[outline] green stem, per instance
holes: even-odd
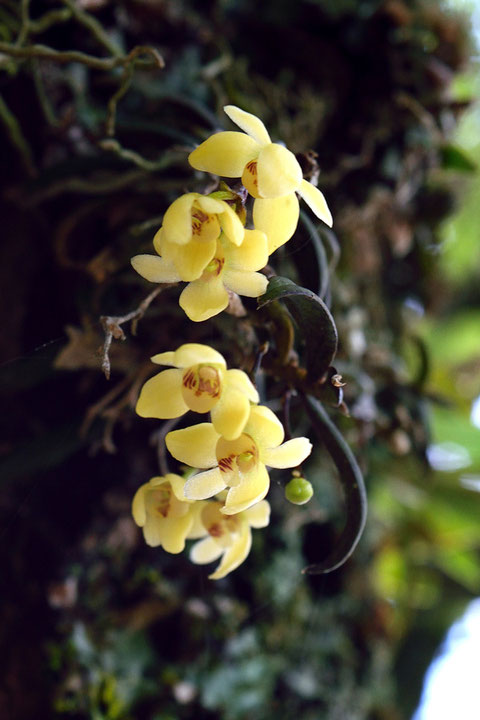
[[[134,151],[122,147],[118,141],[111,139],[107,139],[99,142],[99,146],[103,149],[114,153],[123,159],[130,161],[139,167],[150,172],[156,171],[162,169],[171,165],[176,156],[174,153],[165,153],[159,161],[151,161],[143,157]]]
[[[55,9],[47,12],[42,16],[34,20],[29,20],[29,34],[31,35],[40,34],[44,32],[54,25],[70,20],[72,16],[72,12],[67,8],[61,8],[59,9]]]
[[[71,12],[73,16],[78,22],[91,31],[92,34],[103,47],[108,50],[111,55],[115,57],[122,57],[122,51],[110,38],[99,21],[92,15],[84,11],[79,4],[72,0],[61,0]]]
[[[21,22],[20,31],[16,40],[16,44],[20,46],[24,43],[28,36],[30,20],[29,15],[29,4],[30,0],[21,0],[20,11]]]
[[[48,46],[37,44],[24,47],[19,47],[10,43],[0,42],[0,53],[21,59],[27,59],[36,58],[50,60],[60,63],[78,62],[92,68],[107,71],[111,70],[117,67],[123,67],[137,60],[138,56],[144,54],[151,55],[152,61],[138,61],[141,65],[149,67],[153,64],[160,68],[164,68],[164,61],[158,51],[151,47],[147,46],[136,46],[129,54],[125,56],[105,58],[100,58],[77,51],[58,51]]]
[[[112,96],[108,102],[107,108],[106,133],[109,137],[113,137],[115,133],[116,115],[117,105],[121,98],[125,95],[129,88],[133,77],[133,68],[131,64],[123,68],[121,83],[116,91]]]
[[[37,60],[33,60],[31,64],[32,66],[32,74],[37,95],[45,118],[50,125],[54,127],[58,127],[59,123],[45,89],[42,75],[40,65]]]
[[[30,175],[35,175],[35,170],[33,160],[32,152],[28,143],[23,133],[15,115],[10,110],[3,99],[0,95],[0,117],[7,131],[9,137],[12,143],[17,149],[22,159],[25,168]]]

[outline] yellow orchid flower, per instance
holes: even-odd
[[[161,546],[169,553],[176,554],[182,552],[185,546],[185,540],[194,525],[194,503],[185,498],[184,493],[185,480],[176,474],[168,474],[163,477],[155,477],[140,487],[135,494],[132,504],[132,512],[135,523],[142,528],[146,543],[152,547]]]
[[[190,552],[190,559],[196,564],[206,564],[212,562],[222,556],[222,560],[213,574],[209,575],[209,579],[221,579],[238,567],[248,556],[251,546],[251,528],[262,528],[268,526],[270,514],[270,507],[268,502],[264,500],[238,514],[225,515],[221,511],[223,504],[216,501],[204,503],[200,513],[200,520],[204,529],[202,535],[207,535],[194,545]]]
[[[243,225],[238,216],[228,203],[223,200],[195,193],[188,193],[174,200],[165,213],[162,227],[165,238],[170,242],[184,245],[193,239],[207,243],[218,238],[222,229],[235,245],[240,245],[243,240]]]
[[[242,244],[245,234],[244,227],[239,217],[227,202],[197,193],[189,193],[180,197],[171,204],[164,215],[162,227],[158,230],[153,240],[154,248],[158,254],[168,258],[170,267],[169,277],[190,281],[199,278],[215,253],[220,235],[222,231],[233,245],[238,246]],[[149,256],[137,256],[131,260],[134,267],[141,275],[143,265]],[[176,282],[174,278],[163,282]],[[165,273],[165,262],[161,265]]]
[[[210,412],[214,429],[230,440],[237,438],[242,433],[250,413],[250,403],[259,403],[258,393],[246,374],[238,369],[227,370],[226,362],[222,355],[207,345],[190,343],[180,346],[175,352],[171,351],[155,355],[151,358],[154,363],[174,366],[159,373],[147,381],[142,388],[135,410],[140,416],[164,419],[179,417],[189,410],[199,413]]]
[[[263,405],[251,406],[249,418],[242,433],[237,439],[229,440],[219,434],[211,423],[205,423],[168,433],[166,437],[166,444],[170,453],[181,462],[196,468],[212,468],[191,477],[187,480],[184,489],[185,497],[191,500],[200,500],[210,498],[229,487],[222,513],[236,514],[245,510],[263,499],[268,492],[270,480],[266,466],[283,469],[297,466],[311,453],[312,445],[306,437],[300,437],[284,442],[284,430],[282,424],[271,410]]]
[[[235,106],[229,105],[223,108],[229,118],[247,134],[231,131],[217,133],[199,145],[189,156],[189,163],[196,169],[227,177],[241,177],[243,185],[255,199],[253,213],[255,228],[266,232],[269,242],[269,254],[286,242],[293,234],[298,223],[299,207],[296,192],[302,197],[316,215],[328,225],[332,227],[332,217],[323,194],[314,185],[303,179],[302,170],[293,153],[283,146],[272,142],[263,122],[254,115],[246,112]]]
[[[234,246],[223,232],[216,242],[214,252],[195,280],[191,278],[191,269],[194,265],[198,269],[205,260],[204,256],[197,264],[197,256],[192,249],[192,254],[188,255],[188,246],[180,246],[166,241],[162,235],[157,240],[156,248],[163,256],[143,255],[134,256],[131,261],[134,268],[141,276],[150,281],[164,283],[191,280],[180,295],[179,303],[191,321],[198,322],[206,320],[221,312],[228,306],[229,300],[228,290],[249,297],[258,297],[265,292],[268,282],[266,277],[256,271],[264,267],[268,260],[268,246],[266,234],[258,230],[244,230],[244,240],[240,246]],[[180,271],[184,260],[187,272]]]

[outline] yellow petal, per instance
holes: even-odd
[[[245,512],[245,516],[250,526],[254,528],[262,528],[268,526],[270,517],[270,506],[268,502],[263,500],[249,508]]]
[[[312,449],[312,445],[308,439],[304,437],[298,437],[290,440],[277,447],[261,451],[261,458],[264,463],[270,467],[283,469],[297,466],[310,455]]]
[[[213,258],[217,247],[217,238],[206,241],[199,241],[193,240],[186,245],[182,246],[177,246],[177,252],[173,251],[171,255],[174,265],[181,280],[188,282],[199,279],[206,267]]]
[[[263,499],[268,492],[270,481],[267,469],[263,463],[259,462],[254,470],[238,485],[229,489],[222,513],[230,515],[239,513],[254,505]]]
[[[184,494],[185,478],[173,473],[168,473],[164,478],[166,482],[170,482],[173,493],[177,499],[183,502],[187,502]]]
[[[297,190],[302,180],[302,172],[300,166],[293,153],[283,146],[276,144],[271,144],[264,147],[259,154],[257,164],[258,186],[258,193],[261,198],[273,198],[288,194]]]
[[[212,408],[211,413],[212,422],[217,432],[222,435],[225,439],[230,440],[236,439],[242,433],[250,413],[250,403],[248,399],[241,391],[237,390],[231,387],[225,389],[216,405]]]
[[[208,196],[204,196],[197,194],[196,200],[195,204],[199,207],[205,212],[209,214],[218,214],[224,212],[224,201],[213,198]]]
[[[155,516],[148,515],[145,523],[143,527],[143,533],[146,544],[152,547],[157,547],[162,544],[161,529],[161,522],[165,520],[164,518],[159,518]]]
[[[188,534],[187,539],[196,539],[200,538],[205,537],[208,533],[202,521],[202,514],[203,510],[207,503],[206,501],[195,501],[192,507],[193,523],[190,529]]]
[[[268,263],[268,242],[266,234],[260,230],[250,230],[246,229],[244,232],[244,240],[240,247],[235,247],[231,245],[224,245],[224,250],[229,269],[235,270],[252,271],[256,271],[261,269]],[[269,201],[259,201],[262,202],[271,202]]]
[[[258,143],[261,145],[269,144],[271,141],[270,137],[262,121],[254,115],[232,105],[228,105],[223,108],[228,117],[239,127],[243,130]]]
[[[163,255],[162,248],[163,233],[163,229],[161,226],[158,231],[156,233],[153,239],[153,242],[154,248],[158,255]]]
[[[184,247],[175,243],[168,242],[165,238],[164,234],[159,231],[154,239],[154,244],[156,252],[161,256],[163,260],[169,262],[167,263],[173,264],[176,257],[179,252]]]
[[[219,435],[215,430],[211,423],[202,423],[183,429],[169,432],[166,436],[166,444],[169,451],[175,458],[181,462],[196,468],[207,468],[215,466],[217,462],[215,450]]]
[[[195,322],[200,322],[208,319],[219,313],[227,307],[229,302],[228,294],[222,282],[221,278],[213,278],[207,281],[201,279],[190,283],[182,292],[179,299],[179,303],[182,308],[190,319]]]
[[[253,209],[253,219],[255,227],[265,233],[268,239],[268,253],[271,254],[279,247],[289,240],[294,233],[297,227],[299,216],[299,203],[295,193],[290,193],[281,197],[270,199],[255,199]]]
[[[191,512],[181,517],[175,518],[149,517],[144,528],[144,535],[146,543],[151,546],[156,546],[161,545],[165,551],[176,555],[184,550],[186,537],[193,523],[193,516]]]
[[[236,270],[228,270],[223,273],[223,281],[226,287],[240,295],[256,298],[265,293],[268,283],[268,279],[260,273],[254,272],[247,272]]]
[[[166,478],[162,476],[156,476],[152,478],[151,478],[149,482],[149,487],[151,488],[155,488],[165,484],[166,480]]]
[[[227,177],[240,177],[247,162],[257,157],[261,147],[256,141],[244,133],[227,131],[218,133],[211,136],[193,151],[188,158],[189,162],[195,169]]]
[[[207,564],[219,558],[224,553],[224,548],[216,542],[213,538],[209,536],[198,542],[192,547],[189,556],[191,561],[197,564]]]
[[[279,446],[282,442],[284,438],[284,429],[282,423],[270,409],[261,405],[251,407],[250,417],[244,432],[252,437],[261,450]]]
[[[155,363],[161,365],[166,365],[178,367],[175,362],[175,351],[168,351],[166,352],[157,354],[151,357],[150,360]]]
[[[162,226],[164,238],[170,242],[181,244],[186,244],[192,237],[192,218],[191,213],[193,204],[199,194],[196,193],[188,193],[176,199],[169,207],[165,213]]]
[[[319,189],[306,180],[302,180],[300,186],[297,190],[301,196],[318,218],[322,220],[331,228],[333,224],[332,216],[327,204],[324,196]]]
[[[247,374],[243,371],[238,369],[227,370],[225,377],[225,393],[231,387],[242,392],[252,403],[259,403],[259,396],[257,391]]]
[[[230,242],[237,246],[241,245],[243,243],[246,230],[237,214],[225,201],[224,204],[223,210],[219,217],[220,224],[224,233],[228,238]]]
[[[234,570],[245,560],[249,553],[251,548],[251,531],[247,523],[244,523],[241,534],[238,538],[225,552],[220,564],[213,574],[209,575],[209,579],[221,579]]]
[[[212,469],[201,473],[195,474],[188,479],[185,485],[185,494],[188,499],[195,500],[202,500],[210,498],[225,489],[226,486],[224,477],[218,467]]]
[[[219,365],[226,367],[226,363],[224,357],[218,352],[210,346],[197,343],[186,343],[181,346],[172,354],[173,358],[173,362],[167,363],[179,368],[187,368],[201,363]],[[151,361],[158,362],[157,358],[169,355],[169,353],[164,353],[154,357]]]
[[[146,489],[149,487],[149,483],[146,483],[141,486],[137,490],[133,499],[132,506],[132,513],[134,520],[137,525],[141,527],[145,525],[146,519],[145,494]]]
[[[151,282],[165,283],[178,282],[181,278],[174,265],[163,258],[151,255],[144,254],[135,256],[131,259],[131,263],[134,269],[144,278]]]
[[[175,368],[171,368],[163,371],[151,378],[143,385],[136,407],[136,412],[140,417],[166,419],[179,417],[188,411],[188,407],[182,398],[182,371]]]

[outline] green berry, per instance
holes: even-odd
[[[313,495],[313,488],[310,482],[304,478],[300,477],[293,477],[285,487],[285,497],[291,503],[299,505],[307,503]]]

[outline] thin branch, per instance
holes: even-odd
[[[254,366],[250,374],[250,377],[255,386],[257,386],[256,377],[260,370],[262,364],[263,358],[268,352],[270,348],[270,345],[268,341],[266,341],[258,348],[255,359]]]
[[[291,400],[293,392],[289,387],[284,392],[282,398],[282,407],[283,423],[285,430],[285,439],[288,440],[292,437],[290,417],[291,405]]]
[[[180,421],[181,417],[170,419],[163,423],[160,429],[151,434],[150,444],[156,446],[157,451],[157,455],[160,473],[163,476],[167,475],[170,471],[168,465],[166,450],[165,439],[166,435],[176,427]]]
[[[124,66],[122,73],[122,77],[120,85],[108,102],[107,109],[106,132],[108,136],[113,137],[115,133],[116,113],[118,103],[127,92],[133,79],[134,69],[134,61]],[[160,68],[164,67],[163,59],[155,54],[154,58]],[[152,49],[153,53],[157,52]]]
[[[153,63],[157,68],[164,68],[163,58],[156,49],[148,46],[136,46],[128,55],[108,58],[101,58],[78,51],[58,51],[48,46],[38,44],[21,47],[1,41],[0,46],[0,53],[13,57],[21,59],[39,58],[61,63],[78,62],[92,68],[106,71],[125,66],[136,61],[144,67],[151,67]],[[141,61],[137,58],[142,54],[151,56],[151,61]]]
[[[163,214],[149,219],[140,223],[130,226],[129,231],[135,238],[142,235],[153,228],[157,228],[157,229],[161,226],[163,219]]]
[[[35,170],[32,152],[30,147],[23,133],[16,117],[10,110],[0,95],[0,119],[4,125],[12,143],[17,149],[22,159],[25,168],[30,176],[35,175]]]
[[[108,101],[107,109],[106,130],[106,134],[111,137],[115,135],[115,129],[117,105],[120,100],[127,92],[130,86],[133,76],[133,67],[131,63],[123,68],[121,82],[118,88]]]
[[[34,20],[30,19],[29,24],[29,35],[41,34],[54,25],[64,22],[66,22],[70,20],[72,16],[72,12],[67,8],[59,8],[47,12],[40,17]]]
[[[118,141],[113,139],[106,139],[101,141],[97,144],[103,149],[112,152],[119,157],[129,161],[148,172],[152,172],[166,168],[173,164],[180,154],[174,152],[165,152],[160,159],[156,161],[151,161],[132,150],[122,147]]]
[[[145,298],[140,304],[136,310],[130,312],[123,316],[101,316],[100,320],[102,324],[105,334],[102,363],[101,367],[107,380],[110,378],[111,366],[109,352],[113,339],[122,340],[127,339],[121,326],[126,323],[132,321],[131,331],[135,336],[138,322],[142,318],[152,301],[164,290],[177,284],[175,283],[166,283],[160,285]]]
[[[113,438],[113,430],[124,408],[128,406],[134,407],[141,386],[145,379],[151,372],[151,364],[148,362],[125,377],[111,389],[96,403],[87,409],[80,431],[80,436],[85,437],[94,420],[98,417],[106,419],[106,421],[100,445],[109,453],[117,452]]]
[[[21,0],[20,10],[21,24],[19,33],[16,41],[16,45],[21,46],[25,41],[28,36],[30,20],[29,15],[29,4],[30,0]]]
[[[42,111],[46,120],[52,127],[58,127],[60,123],[56,116],[52,105],[45,89],[40,63],[36,60],[32,60],[31,66],[32,68],[32,75],[35,87]]]
[[[73,16],[78,22],[91,31],[92,35],[96,38],[100,45],[107,49],[114,57],[122,57],[122,51],[110,38],[99,21],[94,16],[89,13],[84,11],[78,3],[73,0],[61,0],[71,12]]]
[[[120,175],[112,175],[104,179],[97,180],[92,177],[85,178],[73,177],[54,182],[47,186],[31,193],[22,198],[22,205],[25,207],[31,207],[51,198],[67,193],[83,194],[90,195],[100,195],[109,194],[120,190],[131,185],[138,185],[142,179],[147,177],[144,171],[137,169],[132,169]]]

